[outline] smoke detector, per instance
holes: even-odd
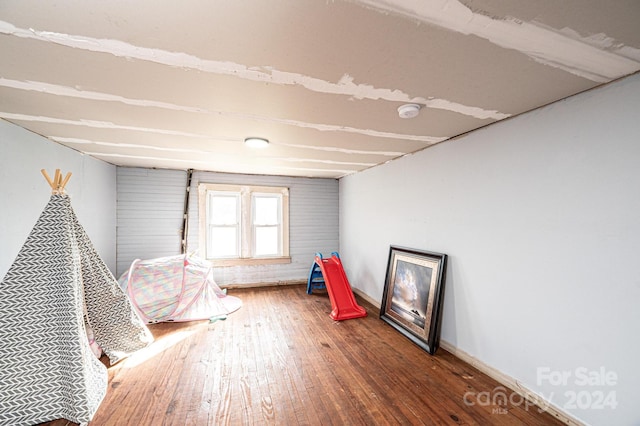
[[[417,104],[406,104],[401,106],[397,109],[400,118],[407,119],[416,117],[419,113],[421,106]]]

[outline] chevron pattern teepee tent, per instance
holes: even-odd
[[[78,423],[85,423],[91,420],[106,393],[107,387],[107,368],[92,354],[86,332],[87,325],[92,328],[97,342],[108,356],[112,364],[133,352],[150,344],[153,338],[113,276],[99,256],[75,215],[68,196],[64,194],[58,170],[53,182],[46,176],[55,191],[0,285],[0,425],[27,425],[63,418]]]

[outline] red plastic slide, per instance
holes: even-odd
[[[330,316],[333,320],[345,320],[363,317],[367,315],[366,311],[356,303],[352,290],[343,268],[340,258],[334,254],[331,258],[324,259],[319,256],[315,256],[315,261],[320,267],[331,303],[332,309]]]

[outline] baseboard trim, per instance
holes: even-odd
[[[562,422],[569,426],[587,426],[582,422],[525,386],[516,379],[488,365],[450,343],[444,340],[440,340],[440,347],[456,357],[478,369],[483,373],[497,381],[502,385],[517,393],[531,403],[544,408],[544,410]]]
[[[271,287],[280,286],[308,284],[306,279],[304,280],[294,280],[271,282],[248,283],[236,284],[219,284],[219,287],[225,289],[255,288],[258,287]]]
[[[380,302],[377,301],[371,298],[371,297],[360,290],[355,288],[352,288],[353,293],[357,296],[363,299],[368,303],[372,305],[379,311],[380,309]]]

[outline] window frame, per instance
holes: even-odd
[[[199,244],[200,256],[207,259],[215,266],[228,266],[282,264],[291,262],[289,250],[289,188],[285,187],[204,183],[199,183],[198,187],[199,207]],[[209,192],[228,193],[240,194],[240,256],[231,258],[212,258],[207,255],[208,202]],[[279,237],[281,246],[281,255],[275,256],[264,256],[252,257],[255,247],[255,243],[253,217],[254,213],[253,194],[278,194],[281,198],[280,212],[281,218]]]

